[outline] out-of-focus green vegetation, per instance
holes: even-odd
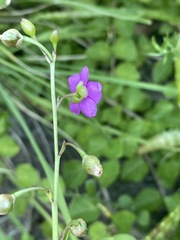
[[[89,177],[82,171],[80,158],[73,152],[67,150],[62,162],[60,183],[68,202],[72,218],[81,217],[87,221],[89,230],[86,239],[99,240],[131,240],[135,239],[156,240],[180,240],[180,188],[180,154],[180,37],[179,33],[180,19],[180,1],[155,0],[95,0],[77,1],[67,0],[23,1],[12,1],[9,6],[7,1],[0,1],[0,28],[1,34],[9,28],[16,28],[21,32],[19,23],[22,17],[32,21],[36,27],[38,40],[43,43],[51,52],[52,47],[48,37],[55,28],[60,32],[60,40],[57,55],[57,68],[56,77],[57,85],[56,94],[61,97],[68,93],[67,77],[80,70],[86,64],[90,70],[90,79],[101,82],[103,86],[103,98],[98,107],[98,115],[93,119],[88,119],[82,115],[76,116],[69,111],[69,100],[63,101],[59,111],[59,134],[61,138],[79,144],[85,151],[98,157],[102,162],[104,171],[100,180]],[[50,166],[52,166],[52,120],[48,66],[39,50],[34,46],[25,43],[17,48],[8,48],[0,43],[0,185],[0,192],[12,192],[23,187],[40,185],[48,187],[47,179],[38,160],[39,155],[32,142],[28,131],[23,132],[28,126],[31,133],[42,151]],[[13,239],[51,239],[51,220],[49,214],[49,203],[45,197],[39,194],[26,196],[18,200],[14,210],[9,216],[0,218],[0,239],[6,240]]]

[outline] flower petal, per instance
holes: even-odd
[[[87,66],[86,66],[84,67],[83,67],[80,73],[80,80],[84,82],[83,83],[86,87],[87,81],[88,83],[89,70]]]
[[[78,74],[74,74],[68,78],[68,82],[69,86],[71,92],[76,92],[76,87],[81,80],[80,79],[80,75]]]
[[[94,117],[95,115],[96,117],[97,109],[95,101],[94,102],[91,98],[87,97],[87,98],[83,100],[79,103],[80,109],[84,115],[90,118]]]
[[[80,112],[80,108],[79,104],[77,104],[70,102],[70,111],[73,112],[73,113],[78,115]]]
[[[89,81],[87,85],[88,93],[88,97],[89,97],[93,100],[94,100],[96,104],[99,102],[102,97],[102,92],[101,94],[102,86],[99,82],[95,82],[91,81],[90,82]]]

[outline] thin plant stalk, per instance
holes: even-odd
[[[52,238],[53,240],[57,240],[59,239],[58,226],[58,200],[61,204],[60,205],[60,209],[62,213],[66,223],[67,225],[71,220],[71,218],[69,212],[63,193],[59,187],[59,172],[61,156],[64,150],[63,147],[63,143],[61,149],[59,152],[58,141],[58,130],[57,109],[57,100],[55,90],[55,67],[56,55],[53,51],[53,60],[50,64],[50,75],[51,93],[52,109],[53,121],[53,125],[54,145],[54,180],[53,191],[52,212]],[[71,236],[71,239],[76,239],[75,237]]]
[[[53,60],[50,64],[50,74],[51,94],[52,111],[53,117],[53,124],[54,144],[54,179],[53,192],[52,211],[52,239],[54,240],[58,240],[58,203],[57,205],[58,199],[58,190],[59,176],[59,172],[60,158],[58,154],[58,134],[57,115],[56,104],[55,85],[55,53],[54,56]]]

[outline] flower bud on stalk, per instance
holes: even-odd
[[[57,44],[60,38],[59,39],[59,34],[57,30],[55,30],[51,33],[50,37],[50,41],[54,44]]]
[[[0,194],[0,215],[5,215],[12,211],[14,206],[15,198],[13,195],[9,194]]]
[[[6,46],[11,47],[16,47],[20,46],[23,40],[23,37],[18,30],[14,29],[10,29],[6,31],[1,35],[0,34],[0,39]]]
[[[36,29],[33,23],[30,21],[26,19],[22,18],[21,22],[20,23],[21,27],[25,34],[26,34],[32,38],[36,38]]]
[[[98,177],[102,176],[103,170],[102,166],[99,160],[96,156],[92,155],[87,155],[83,150],[71,143],[67,142],[67,143],[64,144],[67,145],[68,145],[72,147],[79,153],[82,158],[82,166],[88,174]]]
[[[102,165],[101,164],[99,160],[96,156],[90,155],[86,155],[83,157],[82,164],[83,168],[85,169],[87,173],[94,176],[99,177],[102,175],[103,171]]]
[[[85,235],[87,232],[87,225],[85,221],[81,218],[80,218],[76,220],[73,220],[72,222],[72,226],[70,227],[70,231],[73,235],[77,237],[81,237]]]
[[[59,38],[59,34],[57,30],[55,30],[51,33],[50,38],[50,40],[53,45],[54,51],[56,52],[57,45],[59,41],[60,37]]]

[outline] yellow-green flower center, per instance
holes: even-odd
[[[84,86],[82,80],[76,87],[76,91],[74,95],[72,97],[72,102],[75,103],[79,103],[88,96],[88,91],[86,87]]]

